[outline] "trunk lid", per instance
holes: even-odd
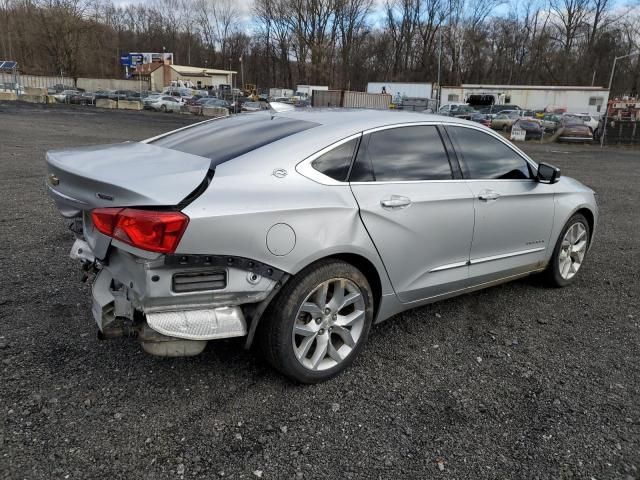
[[[201,185],[207,176],[211,159],[136,141],[117,144],[93,146],[47,152],[46,157],[48,173],[46,181],[48,192],[53,198],[62,214],[69,218],[80,216],[82,212],[101,207],[137,206],[154,207],[168,207],[178,205]]]

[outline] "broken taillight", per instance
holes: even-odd
[[[185,214],[179,212],[146,210],[130,208],[98,208],[91,211],[93,224],[101,233],[138,248],[145,250],[162,253],[174,253],[177,246],[187,226],[189,219]]]

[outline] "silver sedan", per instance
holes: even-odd
[[[70,255],[80,260],[93,281],[93,312],[101,337],[136,336],[148,353],[167,356],[199,354],[209,340],[243,336],[246,348],[256,339],[270,363],[289,378],[306,384],[330,379],[348,366],[364,346],[372,324],[411,308],[540,272],[553,287],[571,285],[582,266],[594,234],[598,215],[594,192],[549,164],[538,164],[504,138],[474,123],[454,118],[403,112],[328,110],[261,113],[207,121],[143,141],[48,152],[47,188],[63,215],[71,220],[76,239]]]

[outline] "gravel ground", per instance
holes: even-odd
[[[537,159],[551,162],[599,192],[601,215],[596,241],[575,285],[564,289],[547,289],[535,277],[413,310],[375,327],[365,350],[349,371],[331,382],[315,386],[294,386],[272,371],[255,353],[243,351],[238,340],[212,342],[201,356],[188,359],[159,359],[144,355],[133,341],[98,341],[90,310],[90,288],[80,282],[79,266],[67,257],[73,240],[43,188],[45,150],[54,148],[141,139],[194,121],[182,115],[105,111],[83,108],[0,104],[0,193],[4,213],[0,215],[0,399],[0,474],[1,478],[203,478],[293,478],[448,478],[455,479],[640,478],[640,281],[639,230],[640,153],[635,150],[573,146],[528,144],[523,147]]]

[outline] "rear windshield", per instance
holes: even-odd
[[[176,132],[151,142],[155,145],[211,159],[211,169],[227,161],[284,138],[319,125],[313,122],[266,115],[242,115],[234,117],[217,120]]]

